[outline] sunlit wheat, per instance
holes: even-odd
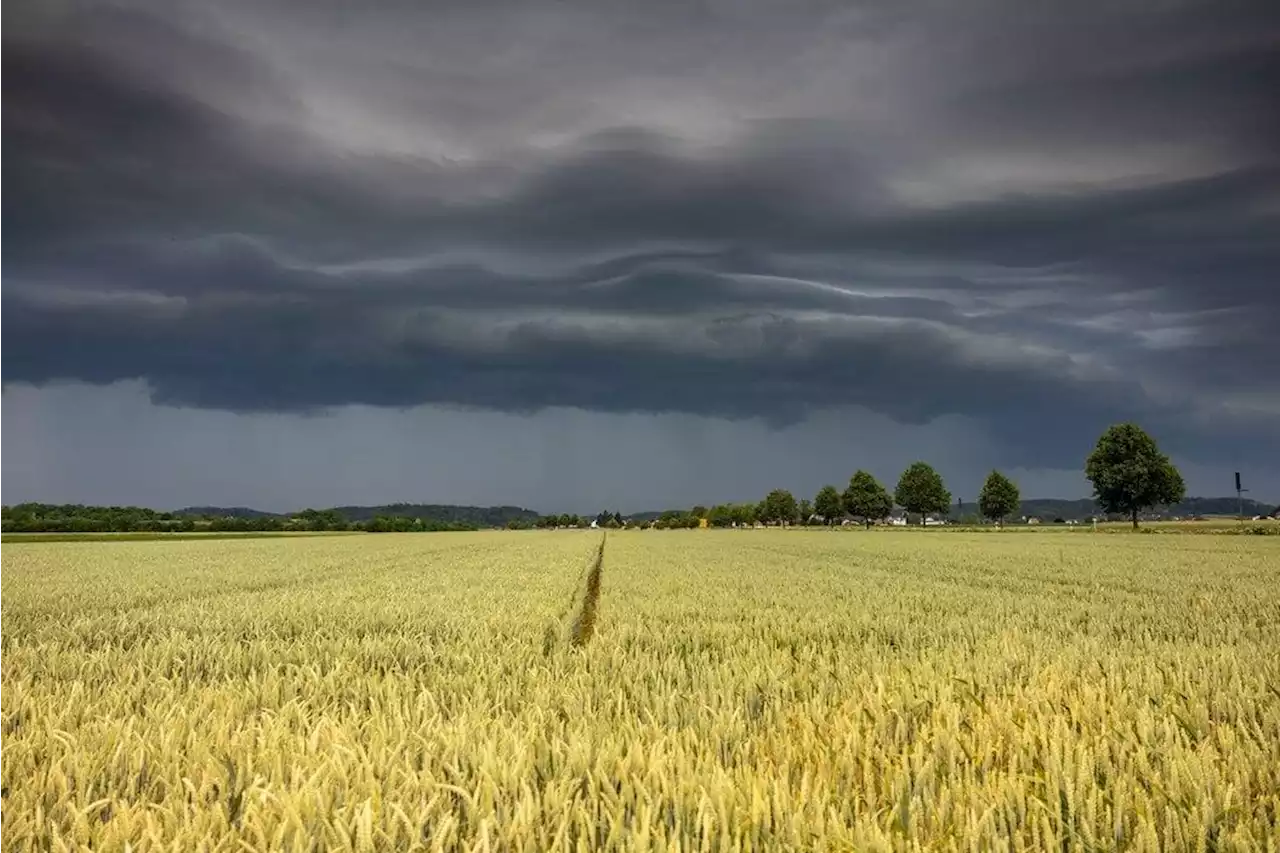
[[[752,531],[625,532],[610,534],[588,642],[572,646],[577,605],[588,593],[599,534],[568,531],[282,540],[25,544],[3,549],[3,846],[5,850],[523,850],[1276,850],[1280,844],[1280,545],[1273,537],[926,534]]]

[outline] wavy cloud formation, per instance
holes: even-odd
[[[958,415],[982,424],[1012,466],[1067,467],[1108,421],[1138,417],[1183,457],[1210,465],[1247,445],[1280,459],[1280,389],[1274,331],[1280,324],[1280,121],[1271,101],[1280,89],[1280,17],[1271,3],[1086,4],[1052,9],[985,0],[958,9],[935,3],[572,4],[396,4],[356,17],[342,4],[34,4],[6,14],[4,62],[5,385],[143,380],[157,403],[240,412],[314,412],[350,404],[397,408],[437,403],[520,413],[561,406],[613,413],[681,413],[791,425],[822,411],[857,405],[910,425]]]

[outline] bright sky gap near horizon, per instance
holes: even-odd
[[[1083,458],[1109,423],[1135,419],[1175,458],[1193,495],[1230,495],[1239,469],[1252,498],[1280,501],[1280,3],[1267,2],[926,2],[382,3],[20,0],[3,8],[3,501],[252,506],[265,510],[396,501],[526,506],[543,511],[638,510],[759,498],[778,486],[806,496],[865,467],[890,486],[913,459],[929,460],[967,503],[993,466],[1010,473],[1026,497],[1087,496]]]

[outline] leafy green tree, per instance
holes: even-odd
[[[832,485],[825,485],[820,489],[815,497],[813,506],[816,513],[824,518],[826,524],[831,526],[842,513],[843,507],[840,492]]]
[[[690,511],[690,515],[699,519],[708,517],[708,508],[702,505],[695,505]]]
[[[658,529],[690,529],[699,527],[699,520],[689,513],[683,510],[667,510],[655,521],[654,527]]]
[[[893,501],[886,489],[869,472],[859,469],[851,478],[848,486],[841,497],[843,508],[850,516],[863,519],[868,529],[874,520],[882,519],[888,516],[892,509]]]
[[[311,531],[344,530],[349,526],[346,520],[336,509],[319,510],[308,508],[299,513],[296,517],[298,526],[302,529]],[[251,529],[252,525],[246,525]]]
[[[800,525],[808,525],[814,512],[812,503],[807,499],[801,499],[798,504],[798,517]]]
[[[757,517],[755,504],[730,504],[725,507],[726,512],[730,524],[741,526],[749,526],[754,525]]]
[[[1085,474],[1093,484],[1095,497],[1104,512],[1124,513],[1130,517],[1133,527],[1138,528],[1138,512],[1150,507],[1177,503],[1185,497],[1185,483],[1179,471],[1146,432],[1134,423],[1121,423],[1109,427],[1100,438],[1086,461]]]
[[[920,514],[922,526],[928,513],[944,513],[950,508],[951,495],[946,489],[940,475],[929,465],[922,461],[917,461],[909,466],[902,474],[895,490],[895,501],[909,512]]]
[[[597,514],[595,521],[598,527],[610,529],[614,529],[621,527],[622,523],[620,513],[612,512],[606,510]]]
[[[763,502],[762,520],[785,524],[794,522],[798,512],[798,505],[792,493],[784,489],[775,489],[768,494]]]
[[[998,521],[1002,527],[1005,517],[1014,513],[1020,505],[1020,493],[1017,485],[999,471],[993,470],[986,479],[979,495],[979,510],[984,517]]]

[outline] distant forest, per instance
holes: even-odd
[[[270,513],[245,507],[192,507],[170,511],[128,506],[57,505],[37,503],[3,506],[2,531],[8,533],[39,532],[234,532],[311,531],[420,532],[461,531],[510,526],[516,522],[532,528],[540,517],[538,513],[518,507],[477,507],[446,505],[393,504],[381,506],[347,506],[320,510],[309,509],[287,514]]]
[[[479,507],[441,504],[392,504],[376,506],[347,506],[283,514],[266,512],[245,507],[191,507],[164,512],[148,508],[26,503],[3,507],[2,528],[5,533],[44,532],[243,532],[300,531],[429,532],[504,528],[517,529],[540,527],[587,527],[594,522],[605,527],[652,526],[663,528],[697,527],[704,517],[714,526],[753,524],[761,519],[760,505],[750,503],[673,509],[624,515],[612,510],[591,515],[565,514],[544,515],[516,506]],[[1021,501],[1018,516],[1009,523],[1019,523],[1022,517],[1037,519],[1040,523],[1068,522],[1101,516],[1094,500],[1033,499]],[[1144,518],[1235,516],[1239,507],[1236,498],[1192,498],[1157,512],[1144,513]],[[977,523],[976,507],[959,503],[942,516],[959,523]],[[1245,516],[1270,515],[1276,509],[1253,500],[1243,501]],[[793,523],[806,524],[813,517],[797,514]]]

